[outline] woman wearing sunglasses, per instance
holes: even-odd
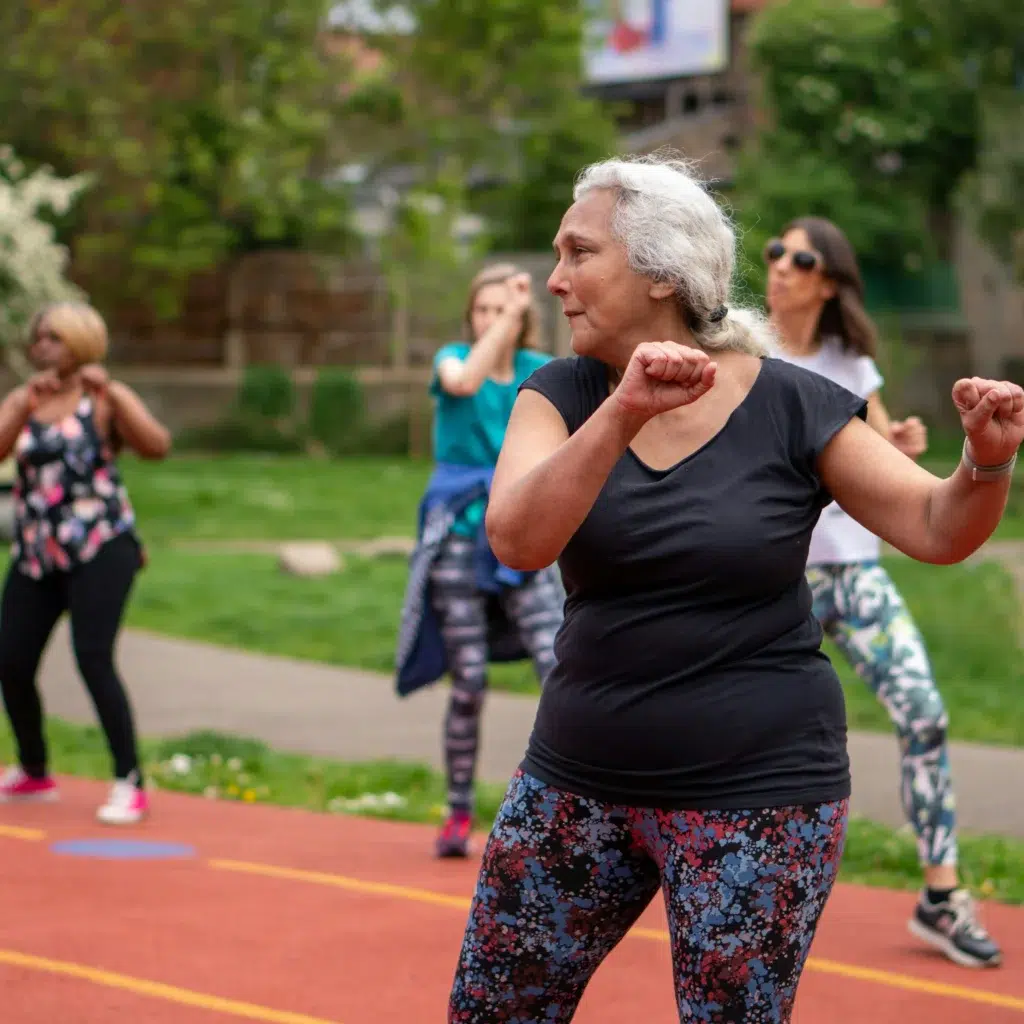
[[[916,832],[925,885],[909,924],[910,931],[962,966],[998,966],[1002,952],[980,924],[972,900],[958,882],[955,807],[947,748],[948,717],[920,634],[894,582],[880,563],[880,540],[834,503],[824,508],[811,540],[807,569],[816,615],[825,631],[887,710],[900,738],[902,778],[901,793],[905,814]],[[768,268],[767,303],[781,348],[777,356],[823,375],[866,400],[868,424],[913,459],[926,451],[926,430],[919,419],[891,420],[879,394],[883,381],[874,361],[877,345],[876,330],[863,305],[863,285],[854,251],[842,231],[826,219],[810,217],[795,220],[764,249]]]

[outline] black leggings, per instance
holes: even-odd
[[[55,624],[64,612],[69,611],[74,653],[113,755],[115,777],[125,779],[135,772],[141,785],[132,710],[114,663],[114,648],[128,596],[142,561],[139,543],[132,534],[123,534],[104,544],[93,559],[69,572],[53,572],[36,581],[12,565],[7,576],[0,605],[0,689],[15,738],[22,767],[30,776],[41,777],[48,771],[42,707],[36,679],[39,663]]]

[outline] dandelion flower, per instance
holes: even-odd
[[[243,794],[243,800],[250,803],[256,801],[257,795],[255,791],[251,789],[246,789]]]

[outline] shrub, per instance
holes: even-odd
[[[351,454],[357,448],[365,427],[365,401],[361,385],[349,372],[334,368],[324,368],[318,372],[312,389],[308,428],[310,439],[320,443],[332,454]]]
[[[272,420],[280,420],[293,416],[295,409],[295,389],[291,374],[282,366],[275,364],[265,365],[252,365],[245,368],[237,399],[238,407],[243,413]]]
[[[283,454],[299,454],[305,450],[305,439],[299,431],[273,422],[263,417],[236,408],[227,414],[219,421],[211,425],[181,431],[176,438],[176,447],[182,451],[195,451],[213,453],[237,452]]]

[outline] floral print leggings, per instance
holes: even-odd
[[[924,641],[892,579],[880,564],[870,563],[810,567],[807,574],[814,601],[814,613],[829,636],[886,709],[896,729],[901,751],[901,797],[905,815],[917,834],[919,859],[923,865],[956,865],[957,855],[955,807],[947,745],[948,714],[934,680]]]
[[[520,771],[513,777],[485,851],[449,1003],[448,1024],[563,1024],[571,1020],[591,976],[661,889],[667,905],[679,1021],[707,1024],[787,1024],[811,942],[837,873],[846,831],[847,802],[745,811],[677,812],[611,805],[569,794]]]

